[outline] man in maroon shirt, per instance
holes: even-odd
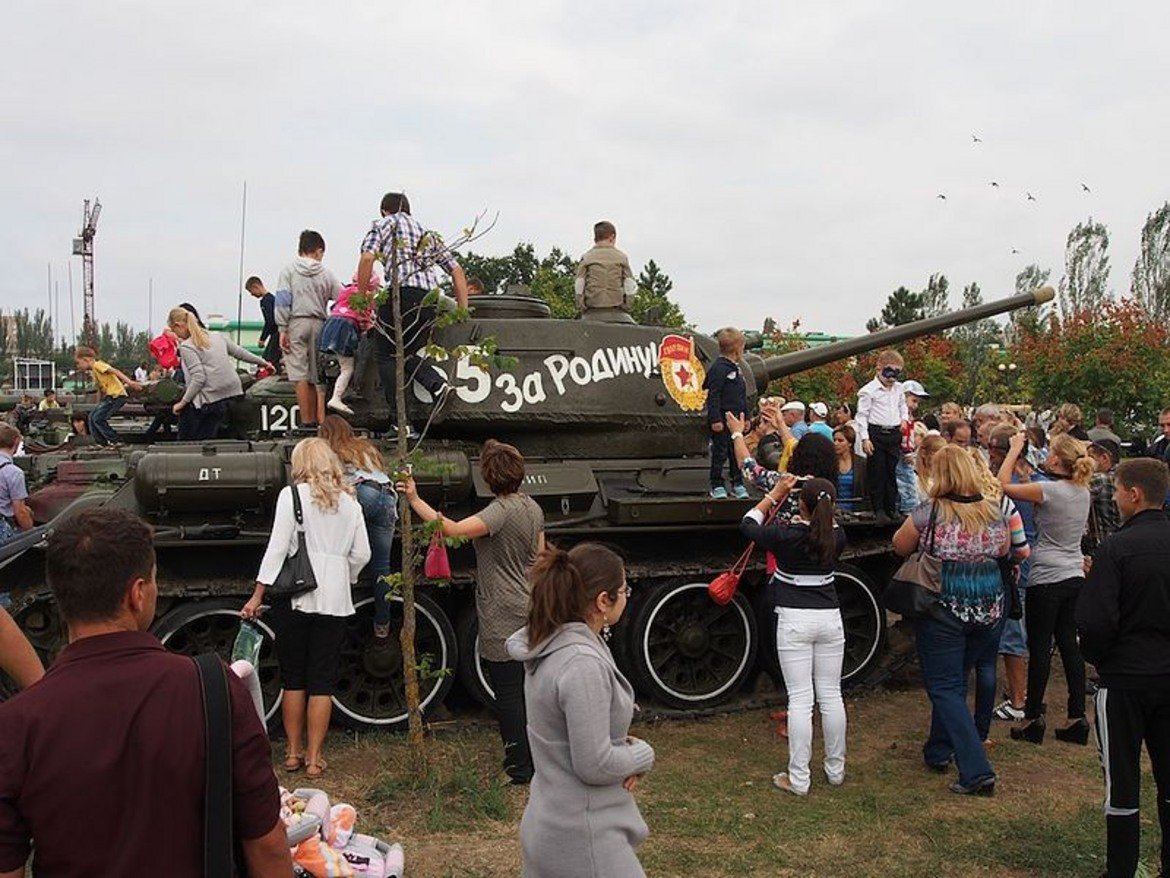
[[[0,878],[23,878],[31,850],[36,878],[79,878],[96,875],[118,878],[151,873],[177,878],[204,878],[204,798],[206,749],[200,684],[193,661],[167,652],[149,631],[157,598],[155,561],[150,528],[134,515],[120,510],[88,509],[63,522],[48,540],[47,577],[66,624],[70,642],[42,680],[0,707]],[[269,743],[244,685],[229,673],[232,719],[234,831],[250,878],[287,878],[292,872]]]

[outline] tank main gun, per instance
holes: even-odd
[[[809,349],[765,358],[750,354],[744,357],[755,380],[756,387],[761,391],[773,380],[914,339],[1026,307],[1039,306],[1052,300],[1056,294],[1051,286],[1043,286],[1030,292],[933,317],[915,321],[853,338]]]

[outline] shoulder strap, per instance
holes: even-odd
[[[935,551],[935,535],[937,515],[937,501],[933,501],[931,508],[931,513],[928,525],[929,533],[927,550],[928,554],[934,555]]]
[[[204,709],[206,761],[204,814],[204,873],[207,878],[234,875],[232,795],[231,707],[225,668],[218,655],[210,653],[193,657],[199,676]]]
[[[303,531],[304,525],[303,509],[299,493],[299,486],[294,482],[291,487],[295,519],[299,528]]]

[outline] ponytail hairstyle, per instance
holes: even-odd
[[[529,646],[534,646],[548,639],[565,624],[586,621],[588,610],[600,593],[604,592],[616,601],[625,579],[624,562],[614,551],[597,543],[580,543],[568,551],[550,545],[538,556],[529,573],[531,587],[527,629]]]
[[[837,557],[837,541],[834,529],[834,502],[836,498],[836,489],[831,481],[821,478],[813,478],[802,485],[800,491],[800,504],[810,524],[809,543],[818,560],[822,565],[831,566],[835,564]]]
[[[1049,460],[1056,458],[1060,463],[1064,472],[1073,483],[1081,487],[1088,487],[1095,469],[1095,463],[1087,453],[1085,444],[1065,432],[1052,438],[1050,443]]]
[[[210,339],[207,332],[200,323],[198,317],[186,308],[181,307],[172,308],[168,315],[168,323],[170,327],[183,326],[188,331],[191,342],[198,350],[207,350],[210,346]]]

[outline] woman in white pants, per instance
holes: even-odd
[[[774,776],[773,783],[780,789],[802,796],[809,793],[814,701],[819,706],[823,727],[825,754],[824,768],[829,784],[840,785],[845,778],[846,716],[840,685],[845,639],[840,606],[834,583],[836,560],[844,544],[844,532],[836,525],[834,513],[835,487],[828,480],[816,478],[801,482],[799,497],[799,515],[786,522],[763,523],[768,511],[787,497],[799,480],[786,474],[741,521],[741,532],[776,557],[777,567],[767,585],[767,595],[776,610],[778,655],[788,695],[789,769]]]

